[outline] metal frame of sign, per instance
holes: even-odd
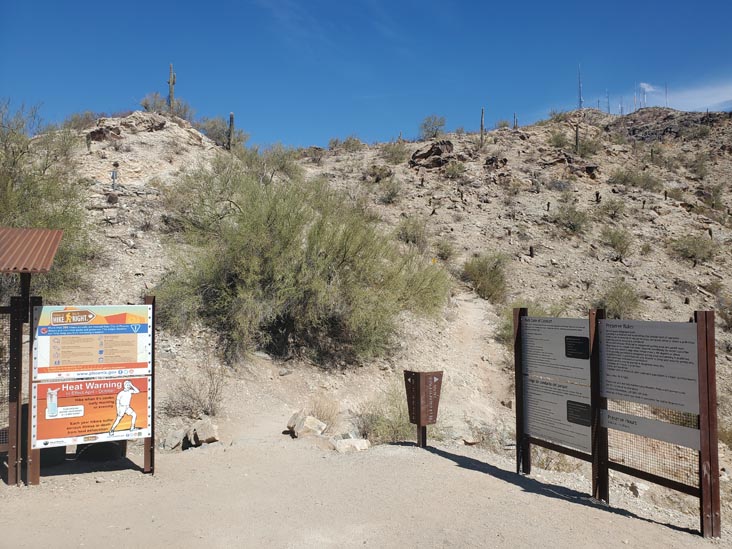
[[[700,533],[705,537],[721,537],[717,420],[714,319],[713,311],[696,311],[691,321],[696,323],[696,340],[698,380],[699,415],[698,446],[692,429],[634,417],[608,411],[607,399],[601,391],[601,375],[599,326],[605,315],[603,310],[589,310],[591,418],[591,454],[531,435],[526,432],[527,403],[525,397],[521,318],[528,316],[527,308],[515,308],[514,313],[514,343],[516,422],[516,459],[517,473],[531,474],[531,444],[536,445],[592,463],[592,496],[609,504],[609,469],[637,477],[700,498]],[[633,423],[633,432],[651,438],[678,443],[699,451],[699,486],[692,486],[617,462],[610,461],[608,447],[608,427],[623,430],[630,427],[623,426],[623,422]]]

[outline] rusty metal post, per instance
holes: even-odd
[[[155,301],[155,296],[145,296],[144,301],[145,305],[151,305],[153,311],[151,327],[151,389],[151,423],[150,427],[151,431],[151,436],[144,439],[144,462],[143,473],[154,474],[155,448],[155,353],[155,326],[156,322]]]
[[[721,536],[721,525],[717,427],[715,344],[714,327],[714,313],[710,311],[695,311],[694,318],[697,325],[697,332],[699,387],[701,448],[699,468],[700,502],[700,523],[702,536],[708,538]]]
[[[26,466],[27,476],[26,481],[28,485],[36,485],[40,484],[40,449],[32,449],[32,431],[33,417],[37,412],[36,406],[32,398],[33,390],[33,349],[36,327],[33,312],[34,308],[42,306],[42,297],[31,297],[29,304],[30,321],[29,330],[29,370],[27,418],[27,459]]]
[[[608,433],[607,428],[602,426],[601,416],[603,410],[607,409],[607,399],[602,396],[600,388],[601,384],[600,344],[599,333],[599,322],[605,319],[605,311],[601,309],[592,309],[589,313],[589,317],[591,385],[591,411],[592,419],[591,430],[592,452],[592,494],[595,499],[609,503],[609,477],[608,454]]]
[[[421,448],[427,448],[427,426],[417,426],[417,446]]]
[[[22,377],[22,337],[24,318],[26,307],[22,297],[11,297],[9,356],[9,410],[8,441],[9,445],[8,452],[8,484],[21,485],[21,423]]]
[[[528,308],[514,308],[513,312],[514,332],[514,347],[515,381],[516,421],[516,459],[517,473],[531,474],[531,447],[524,429],[525,403],[524,405],[523,382],[522,346],[521,317],[528,316]]]

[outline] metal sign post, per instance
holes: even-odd
[[[422,448],[426,448],[427,434],[427,425],[435,424],[437,420],[438,409],[443,375],[443,371],[427,372],[417,372],[404,370],[404,375],[407,400],[410,422],[417,425],[417,445]]]

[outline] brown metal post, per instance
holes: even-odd
[[[522,350],[521,317],[528,316],[528,308],[514,308],[513,312],[514,330],[514,348],[515,382],[516,420],[516,459],[517,473],[531,474],[531,448],[528,437],[524,431],[524,404],[523,383]]]
[[[600,321],[605,319],[605,311],[601,309],[591,309],[589,313],[589,326],[591,361],[591,406],[592,424],[591,429],[592,451],[592,494],[595,499],[609,503],[608,433],[607,428],[602,426],[601,418],[603,410],[607,409],[607,399],[602,396],[600,388],[601,373],[599,327]]]
[[[427,437],[427,426],[417,426],[417,446],[421,448],[426,448],[427,444],[426,445]]]
[[[697,327],[699,402],[700,406],[700,428],[701,444],[699,470],[700,500],[700,519],[702,537],[719,537],[721,533],[717,429],[714,326],[714,316],[712,311],[695,311],[694,316]]]
[[[33,376],[33,349],[36,327],[33,312],[34,307],[42,307],[42,297],[31,297],[29,305],[30,321],[31,319],[29,331],[30,336],[29,343],[29,370],[27,418],[27,461],[26,465],[27,477],[26,481],[28,485],[36,485],[40,484],[40,449],[32,449],[32,430],[33,416],[37,411],[32,400]]]
[[[8,453],[8,485],[21,484],[21,417],[22,383],[22,337],[25,306],[22,297],[11,297],[9,356],[9,425],[8,440],[9,444]]]
[[[155,296],[145,296],[144,301],[145,305],[152,305],[153,313],[151,327],[151,366],[151,423],[150,427],[151,431],[151,436],[144,439],[144,462],[143,473],[154,474],[155,448],[155,355],[155,324],[156,320],[155,303]]]

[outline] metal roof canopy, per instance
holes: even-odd
[[[0,227],[0,273],[36,274],[49,272],[63,234],[62,230],[26,228],[16,228]]]

